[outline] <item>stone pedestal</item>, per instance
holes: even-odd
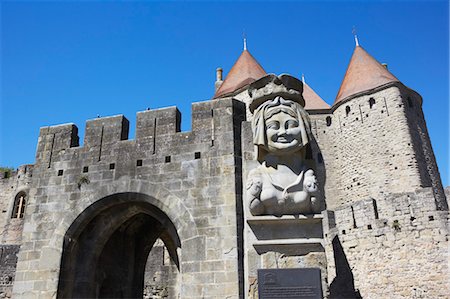
[[[258,269],[280,269],[303,268],[320,268],[322,284],[322,289],[325,295],[327,292],[327,283],[326,279],[327,275],[326,259],[323,241],[322,213],[312,215],[285,215],[281,217],[271,216],[247,216],[245,226],[245,267],[246,287],[248,298],[258,298],[257,292],[258,288],[257,273]]]

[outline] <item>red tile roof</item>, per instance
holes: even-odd
[[[249,50],[244,50],[238,59],[229,72],[227,76],[224,81],[220,87],[216,92],[213,98],[217,98],[225,96],[261,78],[266,75],[265,71],[262,67],[256,60],[248,51]]]
[[[305,101],[305,109],[307,110],[328,109],[331,107],[312,89],[309,85],[304,82],[303,83],[303,97]]]
[[[355,94],[373,89],[382,85],[392,82],[399,82],[399,80],[374,58],[369,54],[360,46],[356,46],[340,88],[333,105]]]

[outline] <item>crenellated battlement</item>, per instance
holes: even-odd
[[[129,121],[122,115],[118,115],[116,116],[106,117],[89,120],[86,123],[86,127],[84,141],[84,147],[89,148],[114,143],[118,141],[124,140],[128,140],[129,128]]]
[[[330,217],[333,224],[329,227],[332,232],[333,228],[341,237],[346,238],[346,235],[352,235],[357,234],[359,239],[365,235],[372,236],[400,231],[420,230],[427,227],[432,228],[439,224],[444,228],[447,221],[447,213],[436,209],[432,188],[417,189],[415,193],[408,193],[390,194],[383,198],[376,200],[371,198],[358,201],[335,209]]]
[[[29,179],[32,177],[33,169],[34,165],[30,164],[26,164],[20,166],[16,169],[10,172],[0,172],[0,179],[23,180]]]
[[[422,297],[433,298],[445,297],[448,292],[447,279],[435,279],[444,276],[448,272],[446,266],[448,259],[448,241],[449,235],[448,226],[449,216],[447,211],[438,210],[435,204],[432,188],[421,188],[414,192],[390,194],[376,201],[370,198],[358,201],[338,208],[327,214],[329,223],[325,229],[326,243],[329,277],[330,281],[338,281],[344,268],[350,274],[355,283],[355,289],[361,290],[361,294],[364,298],[373,295],[381,297],[395,293],[401,294],[406,298],[413,298],[419,289],[422,294],[426,294]]]
[[[114,169],[117,176],[126,174],[135,175],[137,171],[150,171],[150,165],[164,165],[169,168],[170,163],[178,163],[175,167],[179,167],[179,162],[205,158],[234,153],[235,149],[234,143],[225,140],[234,140],[234,135],[241,122],[245,119],[245,105],[241,102],[230,99],[226,100],[193,103],[192,108],[192,130],[188,132],[180,132],[181,114],[176,107],[171,107],[138,112],[136,120],[136,134],[135,139],[129,140],[129,121],[122,115],[98,118],[87,121],[83,146],[79,146],[78,128],[73,124],[66,124],[41,128],[36,157],[36,167],[45,172],[47,177],[74,176],[67,179],[72,182],[76,181],[76,177],[88,172],[92,179],[104,179],[111,176],[110,171]]]

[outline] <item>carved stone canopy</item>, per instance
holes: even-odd
[[[297,102],[303,107],[306,105],[302,95],[303,91],[303,82],[295,77],[285,74],[278,76],[274,74],[268,74],[268,75],[252,83],[249,87],[248,91],[249,95],[252,99],[249,106],[250,112],[253,113],[256,109],[259,106],[265,101],[273,99],[278,96],[280,96],[287,100],[291,100]]]

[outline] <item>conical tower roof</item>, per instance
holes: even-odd
[[[330,107],[310,86],[303,81],[303,97],[305,101],[305,110],[314,110],[325,109],[329,109]]]
[[[399,82],[399,80],[374,58],[364,50],[361,46],[357,45],[355,48],[345,75],[335,100],[334,105],[352,95],[373,89],[388,83],[395,82]]]
[[[233,92],[261,78],[266,75],[265,71],[262,67],[256,60],[249,52],[248,50],[244,49],[244,50],[238,59],[229,72],[227,76],[224,81],[220,87],[216,92],[213,98],[218,98],[224,96]]]

